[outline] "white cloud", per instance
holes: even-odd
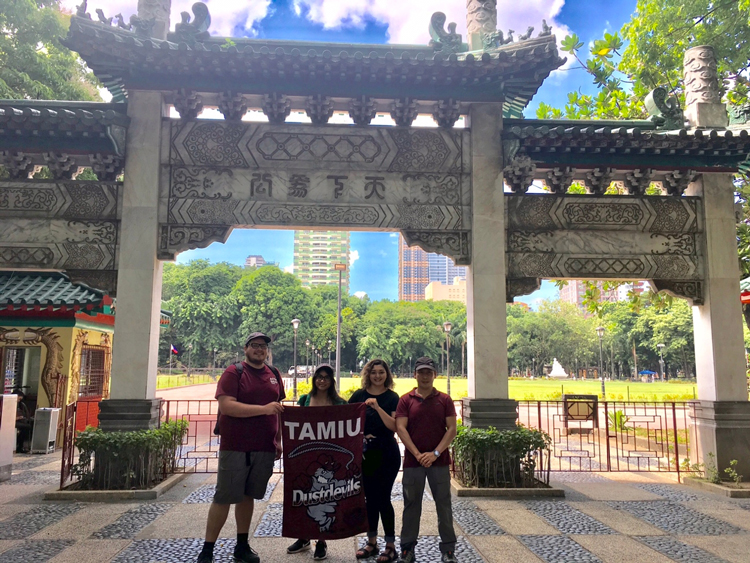
[[[359,252],[356,250],[352,250],[350,253],[349,264],[349,268],[351,269],[356,261],[360,258]]]
[[[284,267],[283,270],[284,272],[293,274],[294,272],[294,266],[292,263],[291,265]]]
[[[393,232],[395,233],[391,233],[390,232],[389,237],[394,238],[398,237],[399,233],[397,233]]]
[[[367,295],[367,293],[363,291],[356,291],[358,292],[354,292],[354,296],[360,299],[362,299],[366,297]]]

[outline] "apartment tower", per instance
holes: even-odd
[[[342,290],[344,294],[348,294],[349,280],[350,233],[346,231],[325,231],[299,230],[294,233],[294,274],[301,280],[303,287],[312,287],[318,285],[338,285],[339,273],[334,269],[335,264],[342,263],[348,265],[342,279]]]

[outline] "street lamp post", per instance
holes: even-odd
[[[191,356],[192,344],[188,344],[188,360],[187,377],[190,377],[191,371]]]
[[[310,371],[309,368],[309,362],[310,342],[307,338],[305,342],[306,346],[306,359],[305,368],[306,378],[306,382],[309,382]]]
[[[599,366],[601,381],[602,401],[606,400],[605,387],[605,381],[603,367],[603,336],[605,331],[604,327],[601,326],[596,329],[599,338],[600,350],[600,362]]]
[[[297,334],[299,326],[301,321],[295,317],[291,322],[293,327],[294,334],[293,355],[294,380],[293,383],[293,395],[295,401],[297,398],[297,356]]]
[[[657,346],[659,353],[660,357],[659,361],[660,367],[660,374],[662,382],[665,381],[665,365],[663,357],[663,350],[666,344],[660,343]]]
[[[214,353],[213,360],[212,371],[211,375],[213,376],[216,368],[216,355],[218,351],[217,347],[216,349],[215,347],[213,351]]]
[[[330,339],[328,342],[328,363],[330,366],[331,362],[332,342]]]
[[[347,265],[346,263],[338,263],[334,265],[334,269],[339,272],[338,293],[337,327],[336,344],[336,364],[335,368],[336,374],[336,384],[338,389],[340,389],[340,370],[341,364],[340,360],[341,352],[341,344],[342,306],[342,280],[343,272],[346,271]]]
[[[450,340],[449,335],[452,328],[452,324],[448,321],[443,323],[444,330],[446,337],[446,365],[447,387],[447,394],[450,396],[451,391],[450,386],[450,371],[449,354]]]

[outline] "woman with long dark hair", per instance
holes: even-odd
[[[322,364],[315,371],[312,378],[312,388],[309,394],[301,395],[298,401],[298,405],[304,407],[310,406],[314,407],[338,405],[346,404],[346,401],[340,397],[336,389],[333,368],[327,364]],[[298,539],[286,549],[288,554],[299,553],[311,549],[311,543],[309,539]],[[327,558],[327,545],[325,540],[317,540],[313,557],[314,560],[323,560]]]
[[[401,464],[400,451],[394,435],[396,425],[394,416],[399,400],[398,394],[393,391],[393,376],[387,363],[379,358],[367,362],[362,371],[362,388],[356,391],[350,399],[348,403],[365,403],[367,407],[364,432],[365,436],[365,449],[362,468],[364,489],[368,519],[368,543],[356,552],[356,559],[364,559],[378,555],[377,563],[388,563],[396,561],[397,557],[395,546],[395,514],[391,499],[391,492]],[[378,526],[382,518],[386,547],[380,555],[377,545]]]

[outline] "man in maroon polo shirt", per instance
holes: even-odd
[[[402,553],[398,563],[412,563],[416,560],[414,551],[419,534],[425,479],[429,484],[436,506],[442,563],[456,563],[455,551],[456,537],[453,522],[450,487],[450,455],[448,449],[456,434],[456,411],[450,396],[435,389],[433,385],[436,374],[435,362],[429,357],[420,357],[415,364],[416,389],[401,397],[395,414],[397,432],[405,447],[404,465],[402,481],[404,500],[404,510],[400,542]]]
[[[214,545],[227,518],[231,504],[236,504],[237,544],[234,551],[234,563],[259,563],[260,557],[248,544],[249,530],[254,508],[254,499],[262,499],[273,470],[274,460],[281,457],[281,439],[279,417],[284,408],[279,402],[285,398],[283,383],[276,370],[265,364],[270,338],[258,331],[248,335],[245,344],[245,358],[241,375],[234,365],[228,367],[219,380],[216,393],[220,411],[219,427],[221,437],[216,491],[208,516],[205,542],[197,563],[213,563]]]

